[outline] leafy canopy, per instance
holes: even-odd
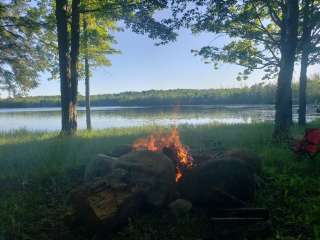
[[[222,1],[200,0],[195,1],[191,0],[172,0],[173,18],[166,21],[168,25],[179,27],[188,27],[195,33],[205,31],[224,36],[228,41],[224,46],[220,47],[213,45],[205,46],[199,50],[193,50],[193,54],[201,56],[205,59],[206,63],[212,63],[217,67],[219,63],[230,63],[239,65],[245,68],[243,72],[239,74],[239,79],[244,78],[253,71],[257,69],[263,69],[265,73],[264,79],[274,78],[279,69],[280,59],[280,43],[281,29],[284,20],[283,15],[285,8],[282,1],[241,0],[243,1],[231,0]]]
[[[10,95],[14,96],[20,94],[26,94],[28,90],[38,85],[38,73],[45,70],[48,66],[47,55],[43,48],[41,23],[39,22],[40,14],[37,7],[31,5],[29,1],[17,0],[15,1],[10,1],[0,2],[0,89],[8,91]]]

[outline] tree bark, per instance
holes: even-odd
[[[306,94],[307,84],[307,70],[308,66],[309,50],[307,49],[303,49],[306,47],[303,47],[302,55],[301,60],[300,79],[299,90],[299,117],[298,122],[300,126],[305,126],[306,122],[306,108],[307,98]]]
[[[59,64],[60,81],[61,101],[62,128],[61,131],[62,133],[66,133],[70,131],[70,127],[69,118],[70,120],[69,111],[70,94],[71,80],[69,59],[69,42],[67,24],[68,20],[67,13],[67,0],[56,0],[56,16],[57,32],[58,42]]]
[[[286,10],[284,13],[284,19],[282,22],[281,33],[280,50],[281,52],[280,69],[278,80],[276,96],[276,111],[275,118],[274,137],[280,139],[289,137],[289,131],[292,120],[292,78],[294,66],[296,48],[297,46],[298,23],[299,13],[299,0],[288,0],[286,4],[287,6]]]
[[[69,117],[70,129],[69,134],[73,134],[77,129],[77,111],[76,107],[77,103],[78,85],[78,76],[79,54],[80,32],[80,0],[72,0],[72,7],[71,30],[71,48],[70,57],[71,79],[71,93],[69,105]]]
[[[309,7],[310,9],[309,3],[310,5],[310,0],[305,0],[305,3],[303,19],[303,32],[301,42],[302,46],[301,65],[300,74],[299,95],[299,115],[298,122],[300,126],[305,126],[306,122],[306,110],[307,98],[306,94],[307,84],[307,71],[309,59],[310,49],[311,34],[310,19],[310,15],[309,17],[310,11]]]
[[[90,93],[90,69],[88,52],[88,48],[87,44],[88,44],[87,24],[87,22],[85,16],[83,19],[84,43],[84,50],[85,54],[84,58],[85,62],[85,96],[86,116],[86,122],[87,130],[91,130],[92,126],[91,125],[91,120]]]

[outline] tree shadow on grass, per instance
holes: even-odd
[[[103,153],[108,154],[114,146],[121,144],[130,144],[139,134],[131,135],[105,136],[81,137],[83,136],[66,137],[61,137],[55,136],[44,139],[40,138],[18,143],[13,143],[0,145],[0,216],[0,238],[11,239],[81,239],[81,236],[74,236],[65,224],[64,218],[70,209],[67,200],[69,191],[82,182],[84,172],[85,164],[99,153]]]

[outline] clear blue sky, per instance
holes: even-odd
[[[198,35],[193,35],[187,30],[180,31],[177,41],[163,46],[153,46],[156,41],[149,39],[144,35],[138,35],[128,30],[123,31],[115,34],[118,43],[115,47],[121,50],[123,54],[111,56],[112,66],[97,68],[93,71],[93,76],[91,80],[91,94],[116,93],[126,91],[137,91],[153,89],[164,89],[187,88],[199,89],[210,88],[224,88],[244,86],[248,86],[260,81],[262,73],[258,72],[252,74],[248,80],[244,82],[237,82],[236,77],[241,68],[234,65],[222,65],[219,70],[215,70],[212,65],[204,64],[199,57],[192,56],[190,49],[197,49],[208,44],[221,45],[227,40],[222,37],[216,38],[214,35],[205,33]],[[43,76],[39,87],[31,91],[30,95],[58,95],[60,86],[58,81],[47,81],[45,76]],[[79,92],[84,95],[84,81],[79,81]]]
[[[177,41],[163,46],[154,46],[155,40],[148,39],[147,35],[138,35],[128,30],[114,34],[118,43],[115,47],[121,50],[123,54],[110,56],[112,63],[112,67],[102,67],[94,69],[91,81],[91,94],[115,93],[125,91],[136,91],[156,89],[193,88],[195,89],[229,87],[252,84],[252,80],[241,84],[235,79],[241,68],[231,65],[224,65],[218,70],[214,70],[213,65],[204,64],[199,57],[193,56],[190,50],[199,48],[209,44],[222,44],[225,40],[223,37],[217,38],[211,34],[206,34],[194,35],[186,30],[180,31]],[[47,81],[45,74],[41,79],[40,86],[30,92],[31,95],[54,95],[59,94],[59,81]],[[80,94],[84,94],[84,82],[80,80],[79,85]],[[253,74],[251,79],[258,79],[260,74]]]

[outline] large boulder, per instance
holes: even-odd
[[[114,158],[106,155],[100,154],[95,158],[89,162],[85,170],[84,182],[88,183],[96,181],[104,177],[110,183],[117,181],[127,184],[130,186],[136,186],[143,189],[148,203],[154,206],[160,206],[162,205],[173,196],[175,188],[175,167],[173,161],[164,154],[159,152],[153,152],[145,150],[141,151],[131,152],[122,156],[119,158]]]
[[[122,144],[124,145],[119,145],[112,149],[112,150],[108,155],[112,156],[113,157],[120,157],[133,151],[132,145],[126,144]]]
[[[231,149],[227,151],[226,151],[225,155],[226,157],[236,159],[248,165],[255,173],[259,175],[261,173],[262,169],[262,160],[257,154],[250,150],[246,149],[240,149],[234,148],[236,149]]]
[[[84,180],[86,183],[91,182],[103,177],[110,175],[112,171],[115,158],[102,154],[98,154],[93,160],[89,161],[89,162],[86,167],[85,170]]]
[[[245,164],[237,159],[229,158],[223,158],[219,160],[211,160],[200,166],[192,169],[183,176],[180,182],[178,182],[178,189],[182,197],[197,205],[212,208],[222,208],[243,207],[254,199],[255,191],[255,180],[253,171]]]
[[[125,182],[130,185],[135,185],[141,187],[144,191],[146,198],[147,203],[153,206],[161,206],[173,196],[175,189],[175,167],[173,161],[163,154],[163,153],[144,150],[145,151],[138,151],[127,154],[121,157],[115,161],[114,165],[114,169],[123,169],[128,172],[124,178]]]
[[[169,208],[173,215],[178,218],[180,217],[184,217],[191,211],[192,207],[192,203],[184,199],[177,199],[169,204]]]
[[[99,155],[88,164],[85,173],[85,180],[83,185],[73,190],[70,195],[70,200],[73,207],[75,220],[94,232],[98,232],[102,230],[106,232],[112,231],[123,224],[143,207],[159,207],[164,205],[170,201],[175,192],[175,168],[173,162],[163,154],[147,151],[137,151],[125,155],[119,158],[114,158],[104,155]]]

